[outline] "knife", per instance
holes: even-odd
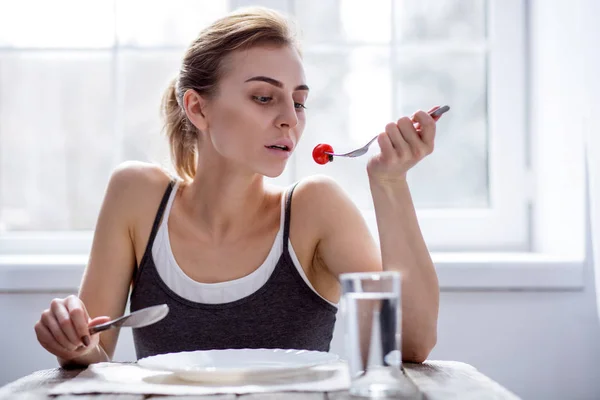
[[[167,304],[163,304],[144,308],[105,323],[89,328],[90,335],[113,328],[129,327],[134,328],[139,328],[153,324],[163,319],[169,313],[169,308]]]

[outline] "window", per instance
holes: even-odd
[[[39,253],[86,252],[110,172],[120,161],[135,159],[169,164],[167,144],[160,132],[159,103],[168,80],[176,74],[184,49],[200,29],[229,10],[249,4],[262,4],[294,15],[302,32],[306,73],[311,90],[306,131],[285,173],[274,181],[285,185],[314,173],[331,175],[346,189],[363,212],[376,236],[374,213],[365,170],[368,157],[350,160],[340,159],[323,167],[313,163],[310,152],[317,143],[328,142],[341,152],[364,144],[390,121],[437,104],[449,104],[453,109],[439,121],[436,151],[408,174],[424,235],[431,250],[529,250],[530,177],[527,158],[525,70],[526,22],[524,0],[384,0],[373,2],[346,0],[275,0],[265,1],[186,0],[164,1],[120,0],[32,0],[20,1],[0,0],[0,253]]]

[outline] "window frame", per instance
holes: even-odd
[[[528,158],[528,142],[526,109],[528,99],[526,81],[527,61],[525,57],[527,40],[526,5],[524,1],[510,0],[499,2],[490,0],[488,10],[488,113],[489,189],[490,209],[436,210],[417,210],[421,229],[431,251],[531,251],[530,215],[534,199],[531,189],[533,180]]]

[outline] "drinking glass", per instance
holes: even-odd
[[[370,397],[418,398],[419,393],[415,386],[404,374],[401,367],[401,273],[392,271],[352,273],[341,274],[340,279],[342,286],[342,298],[341,305],[342,317],[345,321],[345,335],[346,353],[348,358],[351,384],[349,391],[352,396]]]

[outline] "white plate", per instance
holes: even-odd
[[[140,366],[151,369],[172,372],[181,379],[198,382],[233,383],[259,379],[259,380],[277,378],[293,375],[315,366],[334,362],[339,360],[339,355],[325,352],[302,350],[267,349],[227,349],[221,350],[195,351],[163,354],[144,358],[137,361]]]

